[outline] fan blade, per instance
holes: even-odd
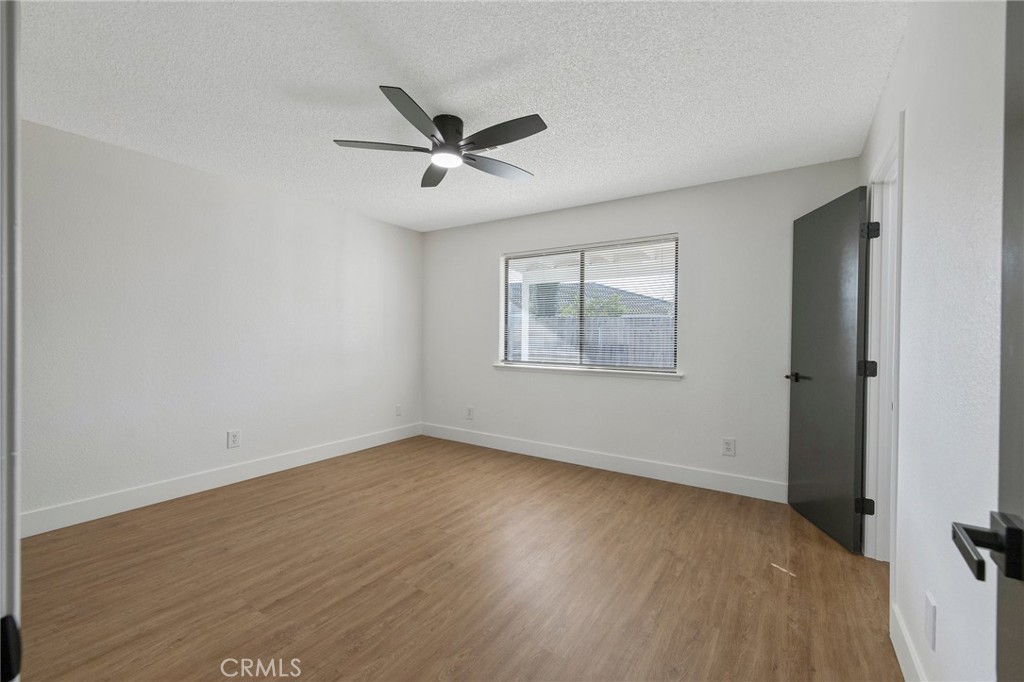
[[[515,166],[502,161],[487,157],[477,156],[469,154],[464,154],[463,159],[470,166],[487,173],[504,178],[516,180],[533,177],[533,174]]]
[[[421,183],[421,187],[436,187],[445,177],[447,170],[446,168],[431,163],[428,167],[423,176]]]
[[[415,127],[426,137],[432,139],[438,144],[443,144],[443,137],[432,120],[406,92],[400,88],[391,86],[380,86],[381,90],[398,111]]]
[[[429,152],[427,148],[406,145],[364,141],[342,140],[334,140],[335,144],[344,147],[390,151],[413,152]]]
[[[482,149],[503,145],[520,140],[545,130],[547,126],[539,115],[533,114],[498,124],[475,133],[466,138],[459,144],[464,150]]]

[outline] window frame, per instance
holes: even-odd
[[[679,369],[679,326],[678,321],[679,297],[679,233],[666,233],[655,235],[620,239],[561,247],[504,253],[499,259],[500,269],[498,361],[493,364],[494,368],[545,372],[617,376],[630,376],[660,379],[679,379],[686,375]],[[675,245],[674,271],[673,333],[673,368],[633,367],[618,365],[588,365],[581,362],[575,364],[554,362],[508,360],[509,335],[508,323],[509,305],[509,264],[512,259],[542,256],[554,256],[566,254],[579,254],[581,265],[581,298],[586,284],[584,264],[587,252],[613,247],[671,242]],[[582,352],[584,315],[580,315],[581,334],[579,340]]]

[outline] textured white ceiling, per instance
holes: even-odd
[[[908,17],[904,3],[323,3],[32,3],[23,4],[22,114],[27,119],[209,171],[261,181],[301,195],[337,203],[380,220],[422,231],[561,208],[855,156],[859,154]],[[503,180],[466,167],[453,170],[436,190],[418,187],[428,161],[425,155],[341,149],[330,142],[337,137],[420,145],[425,141],[378,90],[380,84],[404,87],[430,115],[449,112],[465,119],[466,133],[533,112],[543,115],[549,130],[489,154],[537,174],[525,183]]]

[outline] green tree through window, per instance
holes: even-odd
[[[616,293],[606,296],[587,296],[584,304],[586,317],[619,317],[627,312],[626,306],[622,301],[620,294]],[[578,302],[572,302],[563,306],[559,311],[559,315],[565,317],[578,317]]]

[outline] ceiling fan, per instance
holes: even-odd
[[[486,151],[530,136],[545,130],[547,126],[538,114],[534,114],[500,123],[463,138],[463,121],[459,117],[443,114],[431,119],[405,91],[398,87],[380,86],[381,90],[400,113],[431,142],[430,148],[398,144],[347,140],[333,140],[338,145],[344,147],[406,152],[430,153],[431,163],[422,177],[421,187],[436,187],[443,179],[449,169],[465,164],[487,173],[509,179],[522,179],[532,177],[532,173],[505,162],[471,153]]]

